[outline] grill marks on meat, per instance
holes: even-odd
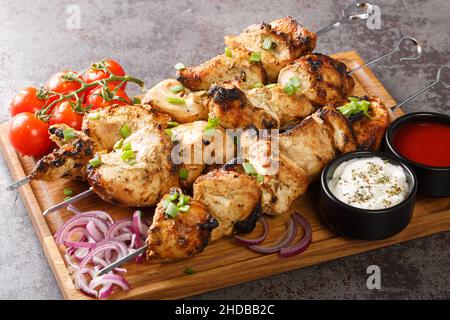
[[[246,93],[240,89],[240,84],[236,82],[220,84],[218,85],[213,85],[208,92],[208,94],[211,99],[209,105],[209,117],[218,118],[222,127],[230,129],[237,128],[244,128],[253,125],[258,128],[263,129],[279,128],[279,123],[278,118],[266,104],[253,104],[247,97]]]
[[[257,24],[249,26],[244,32],[237,36],[225,36],[225,41],[226,45],[233,49],[242,48],[251,52],[260,52],[262,64],[267,72],[268,76],[270,82],[275,82],[281,69],[294,60],[304,55],[311,53],[315,47],[317,38],[315,33],[309,31],[290,16],[267,23]],[[272,48],[268,50],[261,49],[266,38],[272,40]]]
[[[180,212],[174,219],[165,215],[165,210],[163,206],[164,200],[169,195],[165,195],[163,199],[158,204],[156,208],[151,227],[149,228],[147,242],[148,248],[146,254],[147,258],[152,261],[165,262],[175,261],[191,257],[195,254],[202,252],[209,242],[212,230],[217,227],[218,223],[209,212],[209,208],[199,201],[191,199],[189,203],[190,209],[187,213]],[[177,189],[172,189],[172,193]]]
[[[163,195],[169,192],[170,188],[178,186],[178,174],[174,167],[170,157],[172,146],[170,138],[161,128],[155,127],[147,126],[134,133],[124,140],[123,144],[131,143],[131,147],[135,154],[136,164],[130,165],[121,158],[123,151],[120,149],[111,151],[110,153],[101,153],[98,155],[101,160],[101,165],[97,167],[88,166],[87,173],[87,180],[94,190],[103,200],[117,205],[143,207],[156,205]]]
[[[212,241],[216,240],[222,237],[231,235],[236,231],[245,231],[250,232],[254,226],[253,221],[255,213],[259,214],[257,207],[261,199],[261,192],[257,184],[255,179],[247,175],[235,172],[216,169],[198,178],[193,185],[193,193],[194,199],[199,200],[207,206],[213,216],[219,223],[218,227],[212,231]],[[238,224],[238,230],[235,230],[235,224]]]
[[[169,114],[173,119],[179,123],[187,123],[199,120],[206,120],[208,117],[208,112],[207,105],[209,100],[205,91],[199,91],[195,92],[186,88],[178,93],[173,93],[170,89],[176,86],[183,85],[175,79],[168,79],[162,81],[149,90],[141,102],[144,104],[149,104],[159,111]],[[185,99],[185,104],[174,104],[167,101],[167,97],[177,97]]]
[[[246,86],[250,87],[257,83],[261,83],[265,84],[268,80],[266,71],[260,62],[249,62],[251,52],[240,50],[234,50],[231,57],[227,57],[225,54],[219,55],[208,61],[200,65],[194,67],[190,67],[177,71],[176,79],[186,87],[194,91],[207,90],[214,83],[221,83],[237,79],[241,80]]]
[[[41,158],[37,163],[30,174],[31,179],[47,181],[54,181],[63,178],[69,178],[77,180],[83,180],[85,175],[84,169],[89,160],[91,159],[96,149],[95,144],[88,136],[81,132],[74,130],[75,137],[65,141],[63,131],[71,128],[64,124],[58,124],[50,127],[50,137],[60,148]]]
[[[281,70],[277,81],[284,86],[289,83],[289,79],[293,77],[298,77],[301,82],[301,88],[296,94],[305,96],[313,106],[322,107],[345,98],[351,94],[355,84],[353,78],[348,75],[345,64],[325,55],[319,54],[311,54],[299,58]]]

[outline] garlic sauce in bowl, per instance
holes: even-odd
[[[329,182],[328,186],[331,192],[341,201],[351,206],[363,209],[374,210],[389,208],[394,206],[405,200],[409,193],[410,189],[404,169],[400,166],[392,163],[387,160],[375,156],[369,157],[356,158],[342,162],[335,170],[332,178]]]

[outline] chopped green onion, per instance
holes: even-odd
[[[178,207],[171,202],[170,203],[166,209],[165,212],[167,215],[173,218],[176,218],[177,215],[180,210]]]
[[[177,97],[168,97],[166,98],[167,102],[174,104],[180,104],[178,105],[185,104],[185,99]]]
[[[284,92],[288,95],[290,96],[294,94],[296,92],[296,88],[290,84],[287,84],[284,88]]]
[[[135,159],[135,154],[133,150],[127,150],[122,153],[121,158],[124,161],[128,161],[134,159]]]
[[[64,188],[63,192],[65,196],[72,196],[73,194],[73,190],[70,188]]]
[[[131,146],[131,142],[127,142],[126,144],[122,146],[122,150],[125,151],[127,151],[132,150]]]
[[[261,62],[261,53],[259,52],[252,52],[249,59],[250,62]]]
[[[184,86],[180,84],[181,85],[176,85],[169,88],[170,91],[174,93],[177,93],[182,91],[186,88]]]
[[[119,131],[121,136],[124,138],[126,138],[131,135],[131,131],[130,127],[126,124],[123,124]]]
[[[191,275],[197,272],[191,268],[187,268],[182,271],[186,274]]]
[[[134,97],[132,103],[133,105],[137,105],[141,104],[141,99],[138,97]]]
[[[178,192],[176,192],[174,193],[169,195],[168,198],[170,201],[174,201],[178,199],[179,195]]]
[[[123,138],[121,139],[115,143],[113,148],[115,149],[119,149],[122,148],[122,147],[124,140]]]
[[[225,47],[225,55],[228,57],[232,57],[232,52],[230,48],[229,47]]]
[[[300,80],[297,76],[294,76],[289,79],[289,83],[298,89],[301,85],[301,81]]]
[[[349,117],[357,114],[362,112],[366,117],[371,118],[373,118],[369,115],[368,110],[370,106],[370,102],[365,100],[359,100],[358,98],[352,97],[347,98],[350,102],[342,106],[337,108],[345,117]]]
[[[267,90],[268,89],[271,89],[279,85],[277,84],[279,83],[274,83],[266,85]]]
[[[272,40],[268,38],[267,38],[263,41],[262,48],[266,50],[270,50],[272,47]]]
[[[190,208],[190,206],[188,205],[182,205],[184,206],[180,206],[179,209],[180,211],[184,212],[188,212]]]
[[[132,159],[128,161],[127,162],[128,165],[133,165],[137,164],[137,161],[134,159]]]
[[[174,65],[175,69],[180,70],[182,70],[186,68],[184,64],[182,63],[178,63]]]
[[[168,124],[169,128],[172,128],[177,126],[180,124],[177,122],[167,122],[167,126]]]
[[[98,157],[96,157],[94,158],[90,160],[89,159],[89,164],[93,167],[95,167],[93,168],[97,167],[101,165],[101,159]]]
[[[187,205],[188,204],[190,200],[190,196],[188,195],[180,195],[178,204],[176,205],[179,207],[185,205]]]
[[[220,120],[217,118],[208,118],[208,122],[207,120],[208,124],[207,125],[211,127],[216,127],[220,124]]]
[[[260,175],[262,174],[257,174],[256,176],[256,180],[258,183],[262,183],[264,180],[264,176]]]
[[[88,118],[90,120],[98,120],[100,117],[100,113],[98,112],[94,112],[96,113],[89,113]]]
[[[255,169],[252,164],[248,163],[243,163],[242,165],[246,173],[250,175],[257,175],[258,173]]]
[[[74,129],[70,128],[71,129],[67,129],[63,131],[64,140],[66,141],[76,137],[77,136],[75,132],[74,133]]]
[[[256,83],[251,87],[254,88],[262,88],[265,86],[261,83]]]
[[[166,209],[168,209],[166,208],[170,205],[171,201],[168,199],[164,199],[163,204],[163,208]]]
[[[187,169],[186,169],[183,168],[179,170],[179,178],[182,180],[187,180],[189,175],[189,173]]]

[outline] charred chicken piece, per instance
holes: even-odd
[[[98,154],[101,164],[95,167],[90,164],[87,168],[87,179],[96,194],[106,201],[117,205],[143,207],[156,205],[163,195],[169,192],[170,188],[178,185],[178,174],[175,166],[171,160],[172,143],[170,137],[161,129],[157,127],[147,126],[132,134],[122,142],[122,146],[108,153]]]
[[[158,203],[153,218],[153,222],[149,229],[148,234],[147,243],[148,247],[146,255],[149,260],[161,262],[168,262],[175,261],[191,257],[195,254],[202,252],[209,242],[212,230],[217,227],[218,223],[211,215],[207,206],[197,200],[190,199],[188,203],[189,209],[187,212],[178,212],[175,217],[169,216],[166,212],[166,204],[170,195],[166,194],[162,200]],[[180,189],[173,188],[170,192],[172,196],[175,192],[182,194]]]
[[[199,200],[209,208],[212,214],[218,221],[219,225],[212,233],[212,241],[216,240],[222,237],[231,235],[235,232],[251,232],[255,226],[256,221],[259,217],[261,213],[259,205],[261,198],[261,192],[257,184],[255,179],[247,175],[231,171],[220,170],[214,170],[205,175],[200,176],[195,182],[193,188],[193,193],[194,199]]]
[[[253,52],[260,52],[262,64],[267,72],[270,82],[276,82],[279,71],[289,63],[301,56],[311,53],[315,47],[317,37],[315,33],[309,31],[291,17],[289,16],[267,23],[257,24],[249,26],[244,32],[237,36],[225,36],[225,41],[226,45],[233,49],[243,48],[248,51]]]
[[[115,143],[121,139],[120,129],[123,125],[127,125],[133,133],[149,125],[165,128],[168,122],[172,120],[170,116],[166,114],[158,112],[158,110],[148,105],[130,105],[122,106],[114,105],[102,109],[92,110],[84,116],[82,130],[97,143],[99,150],[111,151]]]
[[[194,92],[184,87],[181,83],[174,79],[168,79],[162,81],[149,90],[141,102],[144,104],[149,104],[157,110],[168,114],[176,121],[180,123],[187,123],[199,120],[206,120],[208,117],[207,101],[208,102],[206,91],[202,91]],[[180,98],[183,103],[176,103],[170,102],[167,100],[174,97]]]
[[[221,83],[237,79],[242,81],[246,87],[251,87],[258,83],[268,83],[267,74],[263,66],[260,62],[250,62],[251,52],[238,49],[233,51],[231,57],[226,56],[225,54],[219,55],[208,61],[200,65],[194,67],[190,67],[177,71],[176,79],[186,87],[195,91],[204,90],[208,90],[213,83]]]
[[[232,139],[226,139],[226,132],[221,126],[215,127],[214,134],[210,135],[205,132],[208,123],[205,121],[196,121],[191,123],[179,125],[171,129],[172,139],[176,145],[172,152],[172,160],[176,160],[176,164],[179,165],[179,172],[183,172],[180,176],[180,186],[186,190],[190,189],[195,180],[201,175],[206,165],[217,163],[225,163],[234,156],[234,151],[235,147]]]
[[[35,180],[54,181],[63,178],[70,178],[83,181],[85,174],[84,170],[86,165],[96,151],[95,142],[82,132],[74,130],[64,124],[57,124],[49,128],[50,137],[60,148],[41,158],[37,163],[30,174],[30,178]],[[64,138],[64,131],[70,131],[72,135],[71,139]]]
[[[299,58],[288,65],[279,72],[278,83],[283,86],[289,85],[293,78],[298,79],[300,83],[300,87],[295,94],[304,96],[310,101],[313,106],[321,107],[343,99],[350,95],[355,85],[353,78],[348,75],[345,64],[325,55],[319,54],[311,54]]]
[[[241,90],[241,86],[238,82],[234,82],[213,85],[208,92],[210,98],[209,109],[209,117],[218,118],[222,127],[231,129],[234,128],[245,128],[252,125],[260,129],[278,128],[280,125],[277,115],[273,113],[269,106],[262,103],[254,104],[249,100],[245,91]]]

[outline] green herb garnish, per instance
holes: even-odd
[[[177,93],[182,91],[186,88],[184,86],[180,84],[181,85],[176,85],[169,88],[170,91],[174,93]]]
[[[64,188],[63,193],[65,196],[72,196],[73,194],[73,190],[70,188]]]
[[[185,99],[177,97],[171,96],[166,98],[167,102],[168,102],[172,104],[176,104],[181,105],[185,104]]]
[[[182,70],[186,68],[184,64],[182,63],[179,63],[175,64],[174,68],[177,70]]]
[[[182,180],[186,180],[188,179],[189,173],[187,169],[183,168],[182,167],[179,171],[179,178]]]
[[[229,47],[225,47],[225,55],[228,57],[232,57],[232,52],[230,48]]]
[[[252,52],[250,55],[249,61],[252,62],[261,62],[261,53],[259,52]]]
[[[127,124],[123,124],[119,131],[120,135],[124,138],[126,138],[131,135],[131,129]]]
[[[185,268],[183,272],[188,275],[192,275],[193,274],[197,272],[191,268]]]
[[[65,141],[75,138],[77,136],[74,130],[75,129],[69,128],[71,129],[67,129],[63,131],[63,136]]]
[[[207,124],[204,128],[203,131],[204,135],[209,136],[213,136],[215,133],[215,129],[219,126],[220,122],[221,121],[217,118],[208,118],[208,120]]]
[[[348,99],[350,102],[342,106],[337,108],[345,117],[349,117],[358,114],[362,112],[366,117],[371,118],[372,118],[368,113],[369,105],[370,107],[370,102],[366,100],[361,100],[357,98],[353,97],[349,97]]]
[[[97,155],[96,157],[90,160],[89,159],[89,164],[93,167],[95,167],[93,168],[97,167],[101,165],[101,160]]]
[[[262,48],[266,50],[270,50],[272,48],[272,44],[273,44],[272,40],[268,38],[267,38],[263,41]]]
[[[295,93],[299,90],[301,86],[301,82],[299,78],[295,76],[290,78],[284,88],[284,92],[290,96],[291,95]]]

